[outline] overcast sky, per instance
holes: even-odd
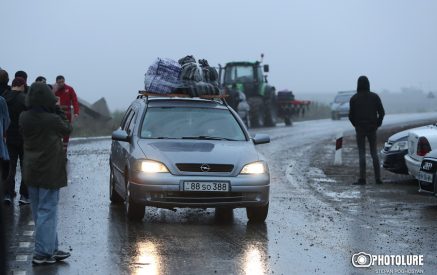
[[[150,64],[158,57],[178,58],[191,53],[197,58],[206,58],[213,64],[242,60],[257,60],[261,52],[265,54],[264,62],[270,65],[269,81],[278,89],[292,89],[299,99],[310,93],[333,93],[339,90],[355,89],[357,76],[364,74],[369,77],[372,90],[379,91],[386,89],[397,92],[402,87],[413,86],[428,90],[437,91],[437,0],[300,0],[269,1],[243,0],[203,1],[199,0],[149,1],[80,0],[70,1],[49,0],[31,1],[1,0],[1,14],[0,67],[8,71],[11,79],[16,70],[26,70],[31,83],[38,75],[46,76],[50,84],[58,74],[64,74],[67,83],[73,86],[80,97],[92,103],[104,96],[111,109],[125,109],[143,86],[144,74]]]

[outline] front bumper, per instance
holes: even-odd
[[[391,172],[399,174],[408,174],[408,169],[406,165],[405,156],[407,154],[407,150],[400,151],[394,152],[388,152],[384,150],[382,150],[380,154],[383,164],[383,168]]]
[[[184,207],[200,208],[229,207],[234,208],[260,206],[266,205],[269,201],[270,182],[270,178],[268,174],[260,175],[240,175],[236,177],[206,176],[176,176],[168,173],[162,174],[148,175],[140,173],[134,178],[130,180],[130,192],[132,199],[136,202],[150,206],[154,206],[163,208]],[[225,182],[230,182],[230,192],[188,192],[183,190],[183,183],[186,181]]]
[[[408,173],[413,176],[415,177],[418,175],[421,165],[421,161],[418,161],[412,158],[408,155],[405,155],[405,162],[408,169]]]

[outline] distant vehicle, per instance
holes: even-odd
[[[430,125],[425,127],[410,130],[408,140],[408,153],[405,157],[406,165],[407,165],[409,174],[417,178],[421,165],[423,159],[425,155],[429,153],[433,148],[437,148],[437,125]]]
[[[242,120],[223,100],[177,97],[160,97],[143,95],[133,102],[126,112],[119,129],[113,132],[110,160],[110,200],[115,203],[124,201],[127,217],[133,220],[142,219],[145,213],[145,205],[172,209],[176,207],[209,208],[230,212],[235,208],[245,208],[249,221],[262,222],[267,218],[269,206],[270,176],[268,166],[264,157],[256,150],[254,145],[271,142],[267,135],[258,134],[251,138]]]
[[[417,178],[419,182],[419,192],[423,192],[432,194],[437,196],[437,181],[436,177],[437,169],[437,151],[432,151],[423,158]]]
[[[349,113],[350,106],[349,104],[351,97],[357,92],[353,91],[341,91],[339,92],[338,92],[334,99],[334,100],[331,104],[331,116],[332,120],[338,120],[342,118],[343,117],[348,117]]]
[[[414,130],[423,128],[425,127],[418,127],[399,132],[389,137],[385,143],[384,147],[381,151],[381,156],[383,164],[383,168],[393,173],[402,174],[408,174],[408,169],[405,162],[405,156],[408,152],[408,135],[411,130]]]
[[[292,92],[284,90],[277,94],[275,87],[268,83],[267,76],[263,74],[269,72],[269,66],[261,61],[250,62],[248,61],[241,61],[237,62],[227,62],[224,67],[219,66],[219,77],[221,86],[229,89],[234,86],[240,91],[244,93],[250,108],[249,114],[251,127],[271,127],[275,126],[279,119],[282,119],[286,125],[291,125],[293,116],[299,114],[303,114],[305,109],[309,108],[310,101],[302,101],[296,100]]]

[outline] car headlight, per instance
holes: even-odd
[[[163,164],[159,162],[151,160],[144,160],[139,163],[139,169],[141,172],[148,173],[167,173],[169,172],[166,166]]]
[[[244,166],[240,173],[241,174],[264,174],[268,172],[268,170],[267,165],[263,162],[253,162],[255,163],[251,163]]]
[[[389,150],[390,151],[392,152],[395,151],[407,150],[408,148],[408,142],[406,141],[398,141],[393,144]]]

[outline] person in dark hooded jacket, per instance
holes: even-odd
[[[18,120],[20,115],[25,109],[25,98],[24,94],[25,86],[25,80],[20,77],[16,77],[12,82],[12,89],[4,92],[2,96],[4,97],[8,106],[9,115],[11,123],[6,134],[6,142],[10,159],[9,172],[6,181],[5,202],[12,203],[12,200],[15,196],[15,181],[17,162],[20,161],[20,167],[23,168],[23,140],[19,130]],[[26,185],[21,180],[20,189],[20,197],[19,204],[29,204],[29,197]]]
[[[376,147],[377,145],[376,131],[382,124],[385,113],[380,97],[377,94],[370,91],[370,84],[368,79],[365,75],[358,78],[357,88],[357,92],[350,100],[349,120],[355,128],[356,132],[356,136],[359,154],[360,178],[353,184],[362,185],[366,184],[366,170],[365,147],[365,139],[367,137],[373,162],[375,181],[378,185],[382,183],[380,175],[380,165]]]
[[[24,143],[24,158],[23,177],[29,192],[32,212],[35,224],[35,247],[32,263],[37,264],[51,264],[69,257],[70,253],[58,250],[57,221],[57,215],[59,196],[59,190],[67,185],[67,176],[65,154],[62,141],[63,136],[71,134],[72,128],[63,111],[56,105],[57,99],[47,85],[43,83],[33,83],[25,99],[27,110],[20,115],[19,124]]]
[[[8,84],[9,80],[9,76],[6,70],[0,69],[0,95],[4,94],[3,93],[11,88]]]

